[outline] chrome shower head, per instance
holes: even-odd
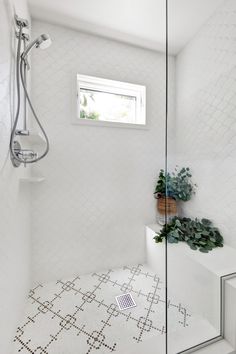
[[[26,59],[27,56],[33,47],[44,49],[48,48],[51,44],[52,43],[49,35],[47,34],[42,34],[29,44],[21,55],[23,59]]]
[[[48,48],[51,44],[52,42],[49,35],[47,34],[43,34],[41,35],[37,38],[36,47],[37,48],[44,49]]]

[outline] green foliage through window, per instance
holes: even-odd
[[[83,119],[97,120],[99,119],[99,115],[98,113],[94,111],[90,111],[86,108],[88,108],[89,101],[93,101],[94,103],[94,93],[91,92],[87,93],[87,92],[85,93],[81,92],[80,103],[80,104],[82,108],[80,110],[80,118]]]

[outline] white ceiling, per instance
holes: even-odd
[[[35,18],[96,34],[151,49],[164,51],[165,47],[165,0],[39,0],[28,0],[30,7],[31,15]],[[169,0],[169,38],[170,50],[172,54],[178,53],[184,46],[195,34],[216,9],[225,0]]]

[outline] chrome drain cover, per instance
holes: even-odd
[[[117,296],[116,297],[116,301],[120,310],[125,310],[131,308],[136,307],[136,304],[131,294],[129,293],[125,294],[124,294]]]

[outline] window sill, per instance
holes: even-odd
[[[149,129],[147,125],[148,124],[143,125],[139,124],[125,123],[114,122],[102,121],[91,120],[85,119],[76,118],[78,119],[74,119],[72,122],[73,125],[80,125],[96,127],[102,127],[117,128],[134,129],[143,130],[147,130]]]

